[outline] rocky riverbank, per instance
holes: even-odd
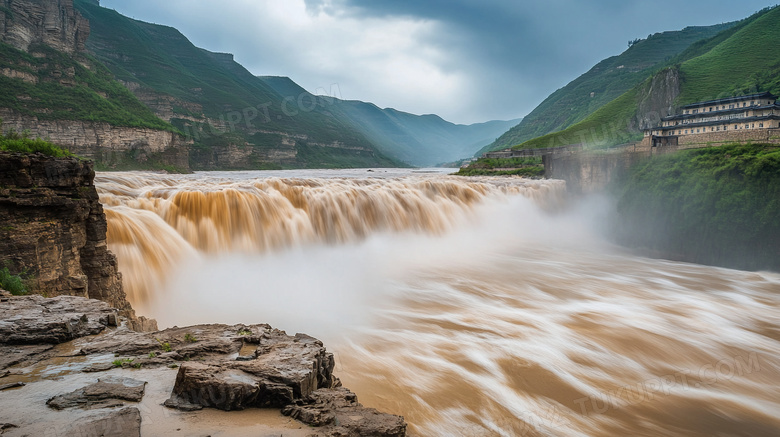
[[[202,325],[143,333],[130,330],[117,311],[104,302],[73,296],[50,298],[39,296],[15,297],[5,294],[0,299],[0,432],[11,436],[34,435],[112,435],[129,436],[154,435],[175,426],[186,435],[207,435],[218,432],[229,435],[243,435],[246,431],[287,435],[344,436],[404,436],[407,428],[402,417],[379,412],[358,403],[356,395],[344,387],[333,373],[334,359],[319,340],[303,334],[290,335],[266,325]],[[233,429],[224,430],[225,415],[233,415],[238,419]],[[230,412],[217,416],[204,408]]]

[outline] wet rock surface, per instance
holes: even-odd
[[[107,326],[118,326],[117,311],[104,302],[78,297],[64,296],[48,299],[41,296],[33,295],[10,298],[0,306],[0,344],[17,345],[59,344],[77,338],[101,333]]]
[[[129,407],[102,415],[94,419],[75,424],[64,434],[70,436],[91,437],[140,437],[142,419],[140,411],[134,407]]]
[[[341,387],[333,389],[321,389],[314,392],[303,402],[286,406],[281,412],[314,427],[323,427],[314,435],[331,437],[388,436],[406,436],[406,425],[402,417],[383,413],[371,408],[364,408],[357,400],[357,396],[346,388]]]
[[[42,401],[52,409],[74,411],[88,410],[86,414],[108,413],[74,426],[72,435],[140,435],[141,417],[134,408],[115,409],[143,399],[146,381],[99,374],[114,369],[160,369],[176,373],[176,379],[165,405],[173,409],[190,412],[206,408],[230,411],[258,408],[282,409],[286,415],[318,428],[315,435],[328,436],[404,436],[406,427],[402,417],[383,413],[360,405],[355,394],[341,387],[340,381],[333,375],[334,357],[318,339],[303,334],[289,335],[268,325],[201,325],[150,332],[136,332],[120,321],[115,327],[116,313],[103,302],[67,296],[50,299],[34,296],[10,298],[0,310],[0,352],[0,374],[24,372],[20,367],[53,357],[61,362],[71,360],[78,363],[68,368],[87,379],[76,391],[54,393]],[[114,428],[122,433],[103,433]],[[68,341],[56,347],[51,343]]]
[[[144,394],[146,382],[129,378],[108,376],[100,379],[96,382],[73,392],[53,397],[46,402],[49,407],[59,410],[78,407],[86,409],[103,408],[111,408],[124,405],[121,400],[140,402]]]

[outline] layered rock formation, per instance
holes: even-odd
[[[154,324],[143,318],[138,319],[126,298],[115,256],[106,248],[106,219],[93,182],[94,174],[91,162],[73,158],[53,158],[41,155],[0,153],[0,264],[7,264],[13,273],[25,273],[34,292],[51,296],[65,295],[88,297],[106,302],[117,309],[139,329],[155,329]]]
[[[128,101],[130,94],[123,95],[111,86],[120,86],[94,60],[84,56],[85,44],[90,32],[89,22],[75,9],[72,0],[0,0],[0,41],[32,55],[26,57],[9,49],[0,72],[5,86],[13,90],[13,97],[7,96],[0,104],[0,117],[3,131],[28,131],[31,137],[44,138],[68,149],[77,155],[93,159],[102,169],[167,169],[179,172],[189,172],[189,146],[193,142],[167,130],[140,103]],[[113,118],[114,111],[110,105],[126,108],[129,115]],[[144,126],[152,128],[139,128],[126,126]]]
[[[59,51],[72,54],[84,50],[86,41],[89,35],[89,22],[74,9],[72,0],[2,0],[0,14],[0,40],[21,50],[27,51],[30,46],[36,44],[45,44]]]
[[[334,358],[319,340],[302,334],[292,336],[266,325],[202,325],[145,333],[130,331],[126,326],[112,327],[112,310],[103,302],[67,296],[50,299],[35,297],[2,297],[5,311],[0,311],[0,357],[18,356],[12,361],[0,359],[0,378],[9,382],[12,390],[0,398],[0,423],[13,422],[15,435],[39,435],[40,430],[59,426],[58,421],[64,421],[67,429],[92,430],[98,435],[139,435],[143,422],[155,415],[150,404],[136,404],[151,392],[158,392],[175,381],[166,406],[192,412],[208,407],[228,411],[256,408],[272,408],[303,423],[298,428],[315,427],[304,435],[349,437],[370,436],[402,437],[407,434],[404,418],[361,406],[354,393],[344,388],[333,374]],[[42,405],[25,405],[8,413],[8,402],[46,382],[24,373],[30,368],[45,369],[53,363],[68,370],[56,387],[65,387],[35,400]],[[63,332],[62,327],[70,326],[72,335],[41,336],[45,326],[55,327],[57,332]],[[47,423],[41,423],[40,410],[45,403]],[[55,348],[52,343],[68,342]],[[109,371],[110,375],[90,376]],[[130,434],[121,434],[122,429],[130,430]],[[177,420],[167,412],[164,417]],[[153,408],[162,408],[157,400]],[[140,407],[145,416],[137,414]],[[112,408],[124,408],[113,413]]]
[[[3,130],[28,131],[31,137],[48,139],[52,142],[66,148],[75,154],[82,157],[92,159],[103,167],[124,169],[128,167],[142,166],[155,164],[174,167],[177,171],[189,171],[189,146],[193,143],[172,132],[152,129],[115,126],[109,124],[74,120],[40,120],[36,117],[22,115],[7,109],[0,109]]]

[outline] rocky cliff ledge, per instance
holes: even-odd
[[[193,141],[172,132],[152,129],[115,126],[105,123],[74,120],[40,120],[36,117],[22,115],[7,109],[0,108],[0,116],[3,131],[13,130],[17,132],[28,131],[32,138],[44,138],[67,149],[73,153],[82,157],[92,159],[104,168],[124,170],[125,169],[170,167],[176,171],[189,171],[189,147]]]
[[[72,53],[83,51],[89,34],[89,22],[74,9],[72,0],[0,0],[0,40],[18,49],[26,51],[32,44],[44,44],[52,47],[61,52]]]
[[[292,336],[266,325],[201,325],[149,333],[134,332],[123,326],[116,326],[116,314],[105,303],[83,298],[63,296],[49,299],[38,296],[20,297],[0,296],[0,412],[0,428],[10,435],[101,435],[124,436],[159,435],[164,422],[183,435],[272,435],[348,437],[372,436],[401,437],[407,434],[403,417],[384,413],[358,404],[356,395],[343,387],[334,374],[334,358],[317,339],[301,334]],[[263,420],[259,409],[275,409],[277,421],[287,420],[283,429],[267,429],[261,434],[240,429],[240,424],[233,420],[237,410],[251,409],[256,412],[243,417],[255,425]],[[195,412],[205,407],[232,412],[220,420],[232,424],[225,427]],[[158,399],[161,394],[169,398],[163,403]]]
[[[118,309],[121,315],[130,319],[131,326],[141,330],[156,329],[156,325],[142,317],[137,319],[125,295],[115,256],[107,250],[106,241],[107,222],[93,182],[95,174],[91,162],[73,158],[54,158],[38,154],[0,153],[0,265],[7,264],[12,273],[26,273],[33,292],[50,296],[68,295],[88,297],[103,301]]]

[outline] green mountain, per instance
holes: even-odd
[[[195,143],[191,151],[191,164],[194,169],[292,167],[349,167],[394,166],[397,162],[378,151],[368,139],[353,127],[332,116],[315,102],[294,102],[288,106],[282,96],[233,60],[232,55],[212,53],[196,47],[175,28],[136,21],[86,0],[76,0],[74,4],[83,16],[89,20],[92,30],[86,46],[120,80],[159,115],[193,139]]]
[[[72,56],[58,51],[46,45],[37,45],[29,48],[30,54],[4,43],[0,43],[0,69],[8,71],[8,75],[0,75],[0,108],[6,108],[23,115],[36,117],[40,120],[78,120],[110,123],[117,126],[136,127],[167,130],[174,130],[173,126],[161,120],[119,83],[114,80],[112,74],[99,62],[88,56]]]
[[[475,151],[494,140],[499,135],[515,124],[520,120],[500,121],[493,121],[468,125],[456,124],[447,121],[436,115],[416,115],[389,108],[382,109],[373,104],[360,101],[344,100],[326,96],[313,96],[289,78],[285,77],[266,76],[260,78],[280,94],[297,98],[305,97],[319,100],[334,117],[347,121],[373,142],[381,152],[396,159],[417,166],[430,166],[454,161],[472,156]]]
[[[390,109],[380,109],[373,104],[312,95],[287,77],[256,77],[233,60],[232,55],[208,52],[192,45],[189,40],[173,28],[136,21],[87,0],[75,0],[76,8],[90,21],[91,33],[86,46],[121,81],[162,118],[192,138],[195,143],[191,153],[191,166],[196,169],[229,168],[262,168],[276,164],[287,167],[382,166],[409,164],[420,166],[452,161],[470,156],[517,122],[492,122],[468,126],[452,124],[434,115],[418,116]]]
[[[526,141],[514,147],[519,148],[547,147],[581,143],[590,148],[602,148],[640,139],[642,134],[641,129],[656,123],[660,117],[675,112],[676,108],[694,102],[766,91],[780,95],[780,34],[780,6],[763,10],[710,38],[697,42],[661,66],[651,75],[645,76],[642,82],[594,112],[581,121],[563,130]]]
[[[319,99],[335,117],[346,120],[353,125],[375,144],[382,152],[399,160],[418,166],[427,166],[456,161],[473,155],[474,151],[489,143],[508,128],[516,124],[520,120],[500,121],[493,121],[468,125],[455,124],[447,121],[436,115],[416,115],[389,108],[382,109],[373,104],[360,101],[345,100],[324,96],[312,96],[305,90],[287,77],[260,77],[270,86],[282,95],[289,96],[306,96]]]
[[[661,66],[690,47],[693,43],[710,38],[735,25],[735,22],[705,27],[689,27],[679,31],[662,32],[651,35],[646,39],[632,42],[628,50],[619,55],[608,58],[600,62],[590,70],[562,88],[553,93],[518,124],[480,152],[505,148],[520,144],[531,139],[564,129],[580,121],[643,81]]]

